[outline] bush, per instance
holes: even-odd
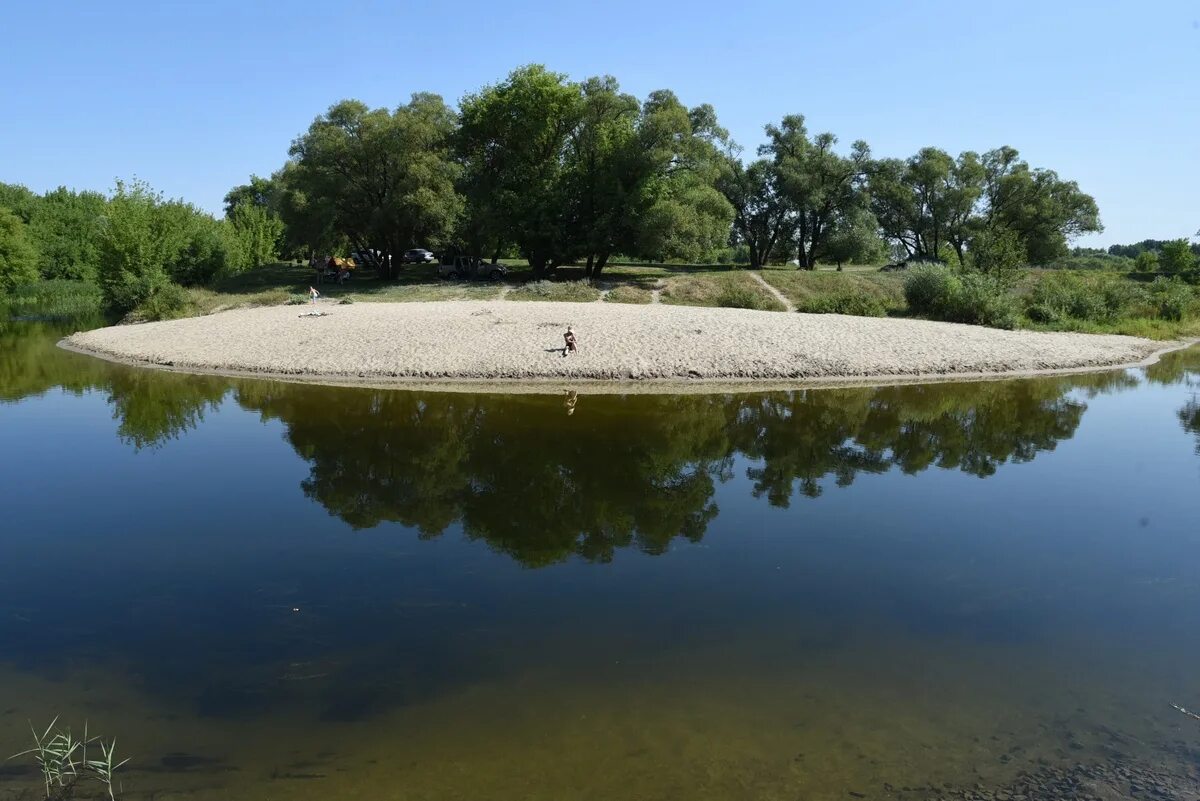
[[[1143,299],[1136,286],[1124,279],[1111,277],[1104,280],[1084,280],[1078,276],[1070,274],[1053,274],[1044,276],[1029,296],[1026,314],[1034,322],[1051,323],[1065,319],[1071,319],[1095,322],[1112,322],[1128,314],[1134,305]]]
[[[1155,311],[1160,319],[1175,321],[1180,321],[1188,315],[1196,301],[1196,296],[1191,287],[1181,281],[1172,279],[1157,279],[1150,289],[1150,295]]]
[[[190,304],[190,300],[186,290],[182,286],[169,282],[156,288],[130,315],[133,319],[141,321],[153,321],[171,319],[184,316]]]
[[[1138,272],[1153,272],[1157,270],[1159,266],[1159,258],[1156,252],[1147,250],[1139,253],[1135,260],[1135,267]]]
[[[910,270],[905,280],[905,297],[912,312],[943,321],[983,325],[1000,328],[1014,328],[1018,319],[1018,304],[1008,292],[1004,283],[996,278],[974,272],[957,274],[949,267],[938,265],[922,265]]]
[[[904,281],[904,295],[909,308],[913,313],[936,317],[940,315],[941,304],[959,288],[958,278],[950,268],[944,265],[933,263],[918,263],[908,268]]]
[[[880,298],[856,292],[844,292],[837,294],[814,297],[801,305],[799,311],[807,313],[822,314],[839,314],[856,316],[879,317],[886,316],[887,310]]]

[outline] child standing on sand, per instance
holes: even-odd
[[[563,352],[564,359],[570,351],[572,354],[577,348],[576,338],[572,328],[569,325],[564,335],[565,345]]]
[[[320,294],[314,287],[310,286],[309,291],[310,296],[312,305],[315,305]]]

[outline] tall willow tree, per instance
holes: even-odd
[[[855,141],[848,156],[839,155],[834,149],[838,139],[831,133],[823,133],[810,138],[802,115],[785,116],[779,126],[766,125],[768,142],[759,149],[760,155],[771,157],[776,174],[779,194],[790,207],[795,219],[795,237],[796,257],[801,268],[813,270],[834,231],[866,204],[864,185],[870,162],[870,150],[864,141]]]
[[[393,277],[393,257],[412,247],[439,247],[451,237],[463,203],[454,186],[460,168],[450,157],[450,141],[455,121],[453,114],[438,95],[419,93],[397,110],[371,109],[359,101],[347,100],[334,105],[294,142],[289,152],[295,165],[288,183],[306,197],[324,199],[313,208],[329,215],[322,226],[335,231],[360,248],[374,248],[383,252],[382,268],[384,277]]]

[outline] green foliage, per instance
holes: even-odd
[[[839,155],[833,150],[838,138],[831,133],[822,133],[810,138],[802,115],[787,115],[778,126],[768,125],[765,129],[768,141],[759,150],[760,155],[768,155],[777,178],[778,192],[795,221],[794,251],[803,269],[814,269],[818,258],[825,254],[829,240],[842,219],[851,220],[867,204],[864,177],[869,172],[870,152],[866,142],[855,141],[848,156]]]
[[[38,255],[26,225],[17,215],[4,208],[0,208],[0,293],[10,292],[16,287],[32,283],[38,280]]]
[[[95,192],[75,192],[62,187],[44,194],[38,201],[29,224],[40,254],[39,269],[44,278],[96,281],[98,268],[98,239],[100,222],[105,212],[106,200],[102,194]]]
[[[284,221],[276,214],[262,205],[244,203],[235,207],[227,216],[229,233],[237,244],[238,259],[247,268],[258,268],[278,260],[280,242],[284,232]]]
[[[934,263],[912,265],[906,272],[904,283],[904,295],[910,310],[915,314],[936,317],[939,313],[939,305],[955,291],[958,279],[954,272],[946,266]]]
[[[991,276],[976,272],[956,273],[949,267],[941,265],[921,265],[910,270],[905,279],[905,296],[913,313],[944,321],[983,325],[1000,328],[1014,328],[1018,320],[1018,308],[1016,300],[1008,293],[1005,283]]]
[[[1178,275],[1188,273],[1197,267],[1198,257],[1193,253],[1187,239],[1179,239],[1163,243],[1160,252],[1160,258],[1161,270],[1168,275]]]
[[[1200,303],[1197,293],[1191,286],[1177,279],[1165,279],[1159,278],[1152,284],[1149,293],[1149,297],[1160,319],[1172,321],[1181,321],[1192,313]]]
[[[462,199],[454,189],[460,168],[450,157],[450,141],[455,122],[454,115],[439,96],[419,92],[395,111],[372,109],[355,100],[340,101],[315,120],[289,149],[295,165],[286,179],[297,200],[304,197],[306,224],[318,231],[333,232],[360,247],[372,247],[394,258],[384,261],[383,274],[390,278],[405,249],[418,246],[439,247],[448,242],[462,209]]]
[[[1159,266],[1159,257],[1156,251],[1140,251],[1134,261],[1134,265],[1137,271],[1142,272],[1153,272],[1157,270]]]
[[[1008,228],[990,228],[979,232],[971,242],[969,253],[971,264],[977,270],[998,280],[1007,280],[1022,266],[1026,263],[1027,255],[1023,244],[1016,231]]]
[[[777,245],[790,239],[795,224],[790,207],[779,190],[779,177],[773,163],[763,158],[744,166],[739,159],[730,159],[728,168],[719,179],[718,186],[734,210],[734,232],[741,246],[746,248],[751,268],[758,269],[766,265]]]
[[[145,299],[132,311],[130,318],[140,321],[155,321],[179,318],[187,315],[191,304],[187,291],[178,284],[166,283]]]
[[[887,247],[885,241],[878,234],[878,222],[870,211],[864,208],[857,208],[841,216],[829,236],[821,252],[821,256],[824,261],[836,263],[840,270],[842,263],[881,263],[886,257]]]
[[[1112,322],[1128,314],[1141,297],[1136,286],[1123,278],[1104,276],[1097,280],[1085,280],[1078,275],[1067,273],[1046,274],[1036,285],[1027,300],[1026,315],[1035,322],[1051,323],[1069,319],[1097,322]]]
[[[119,181],[109,203],[99,236],[100,273],[99,282],[107,305],[117,312],[128,312],[144,303],[171,283],[168,269],[188,244],[189,233],[181,223],[183,212],[179,207],[167,210],[161,196],[140,180],[129,184]]]

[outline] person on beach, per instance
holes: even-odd
[[[563,356],[564,358],[570,353],[576,352],[577,348],[577,344],[576,337],[573,330],[569,325],[564,335],[565,346],[563,350]]]
[[[314,288],[315,287],[310,286],[309,291],[311,303],[315,306],[320,293]]]

